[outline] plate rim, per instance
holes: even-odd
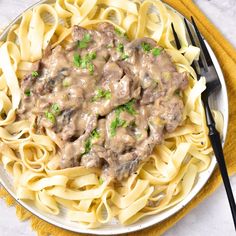
[[[174,212],[165,218],[159,221],[147,223],[144,225],[141,223],[135,226],[133,225],[129,225],[124,228],[117,229],[116,231],[112,230],[112,235],[118,235],[126,233],[130,233],[146,229],[152,227],[161,222],[168,219],[172,216],[176,214],[193,200],[203,188],[211,177],[215,170],[217,166],[217,162],[215,157],[213,154],[210,166],[205,172],[209,172],[208,177],[204,179],[201,184],[192,196],[190,198],[189,196],[194,189],[192,189],[188,196],[179,203],[171,208],[170,208],[165,211],[175,208]],[[43,215],[43,212],[34,209],[24,201],[18,199],[13,191],[7,187],[7,184],[3,180],[0,174],[0,183],[4,188],[15,200],[19,204],[31,213],[40,219],[46,222],[58,227],[72,232],[84,234],[101,235],[110,235],[111,232],[107,232],[110,230],[102,231],[102,227],[97,229],[88,229],[79,227],[76,229],[72,227],[65,224],[61,224],[55,220],[53,220]],[[227,106],[225,108],[224,120],[223,135],[222,143],[223,147],[227,139],[228,134],[229,118],[229,101],[227,88],[224,75],[219,62],[213,50],[208,42],[204,39],[210,52],[212,58],[218,74],[222,81],[221,82],[222,87],[221,90],[226,101]],[[29,10],[37,6],[42,4],[46,4],[55,3],[55,0],[41,0],[29,6],[29,7],[24,10],[9,23],[0,34],[0,41],[5,41],[8,32],[12,26],[21,20],[23,14]],[[168,4],[164,2],[164,4],[176,12],[183,17],[185,16]],[[185,202],[186,198],[188,200]],[[209,170],[211,166],[211,170]]]

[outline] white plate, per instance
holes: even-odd
[[[168,218],[176,213],[180,210],[192,200],[203,187],[209,179],[215,168],[217,163],[214,156],[208,169],[200,174],[197,183],[187,197],[183,201],[171,208],[156,215],[146,217],[133,224],[129,226],[124,226],[120,225],[116,220],[97,229],[89,229],[79,228],[77,224],[68,220],[65,216],[65,211],[61,211],[60,215],[56,216],[45,213],[40,211],[32,204],[17,199],[13,188],[11,175],[10,177],[0,164],[0,182],[13,197],[24,207],[35,215],[44,220],[52,224],[65,229],[76,232],[81,233],[104,235],[111,235],[118,234],[127,233],[140,230],[149,227],[162,221]],[[210,102],[213,109],[220,110],[224,117],[223,139],[222,143],[224,144],[226,137],[228,125],[228,100],[226,87],[223,74],[219,64],[214,53],[208,44],[207,44],[211,56],[218,73],[222,85],[222,89],[216,94],[212,95]],[[21,20],[21,14],[6,28],[0,37],[0,41],[4,40],[11,26]],[[56,1],[50,0],[44,0],[30,7],[31,8],[39,4],[44,3],[51,3]]]

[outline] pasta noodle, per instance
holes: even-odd
[[[41,4],[23,14],[21,22],[12,27],[5,42],[0,42],[0,141],[0,160],[5,169],[14,177],[14,182],[17,198],[32,201],[41,210],[54,215],[60,214],[60,206],[66,207],[69,220],[77,222],[83,227],[92,228],[99,227],[116,217],[120,223],[125,225],[133,223],[146,216],[156,214],[175,205],[180,202],[189,194],[198,178],[198,174],[207,169],[211,161],[212,150],[207,136],[208,132],[205,122],[204,110],[201,101],[201,93],[205,90],[206,81],[204,77],[197,81],[196,74],[190,65],[194,60],[198,60],[200,52],[199,48],[188,45],[184,25],[180,16],[158,0],[133,1],[129,0],[56,0],[54,4]],[[53,139],[49,130],[44,136],[36,134],[32,123],[26,120],[16,121],[16,111],[19,106],[21,98],[19,82],[30,69],[34,61],[41,59],[44,51],[50,45],[55,46],[70,41],[71,27],[76,24],[89,28],[101,22],[109,22],[128,34],[131,39],[142,37],[150,37],[157,41],[158,45],[162,46],[171,57],[179,72],[188,71],[190,85],[182,94],[185,106],[183,123],[174,133],[166,134],[164,144],[156,146],[148,162],[142,164],[136,173],[132,174],[127,180],[123,180],[119,185],[100,179],[100,171],[96,169],[87,169],[83,167],[77,167],[59,170],[57,166],[57,146],[60,146],[60,142]],[[175,49],[171,27],[173,21],[182,46],[180,50]],[[214,111],[217,127],[222,130],[223,120],[219,112]]]

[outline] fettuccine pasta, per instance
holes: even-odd
[[[55,215],[60,214],[61,207],[66,208],[68,218],[87,228],[95,228],[107,223],[116,217],[120,223],[126,225],[131,224],[144,217],[150,215],[157,214],[179,203],[189,194],[198,178],[198,174],[210,166],[212,151],[208,137],[208,132],[205,122],[204,110],[201,101],[201,93],[206,89],[206,78],[197,79],[196,74],[191,65],[193,61],[198,59],[200,51],[197,47],[189,46],[181,17],[158,0],[133,0],[56,0],[54,4],[42,4],[24,13],[20,22],[12,27],[5,42],[0,42],[0,154],[0,160],[5,169],[13,176],[17,199],[32,201],[40,210]],[[155,40],[157,44],[164,48],[171,57],[179,72],[189,72],[189,85],[183,94],[184,107],[183,124],[172,133],[166,133],[164,142],[160,145],[156,146],[148,161],[140,166],[137,172],[118,184],[100,179],[100,170],[93,168],[78,167],[63,169],[56,168],[58,158],[57,147],[61,145],[51,140],[50,133],[41,136],[35,132],[32,122],[26,120],[16,121],[16,112],[19,107],[21,96],[19,83],[29,71],[35,61],[41,59],[48,46],[65,45],[70,39],[72,25],[78,25],[88,28],[103,22],[110,22],[122,32],[126,32],[130,39],[149,37]],[[171,26],[172,21],[182,44],[180,51],[175,48]],[[218,130],[222,130],[223,121],[219,112],[214,112]]]

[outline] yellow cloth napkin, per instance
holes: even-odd
[[[218,59],[223,70],[227,86],[229,98],[229,106],[230,114],[228,135],[224,151],[227,165],[230,175],[236,173],[236,157],[233,150],[236,144],[236,106],[233,106],[234,96],[236,93],[236,51],[233,47],[204,15],[191,0],[166,0],[164,1],[173,7],[187,17],[194,16],[199,26],[200,30],[208,41],[213,49]],[[152,227],[142,231],[128,235],[142,236],[140,235],[156,236],[160,235],[170,228],[203,200],[214,192],[221,182],[221,177],[218,169],[216,169],[211,178],[201,191],[186,207],[170,218]],[[66,231],[45,222],[28,212],[16,203],[14,201],[4,189],[0,189],[0,197],[4,198],[9,205],[14,205],[16,208],[16,213],[20,220],[30,219],[32,228],[37,232],[39,236],[76,236],[81,235],[72,232]]]

